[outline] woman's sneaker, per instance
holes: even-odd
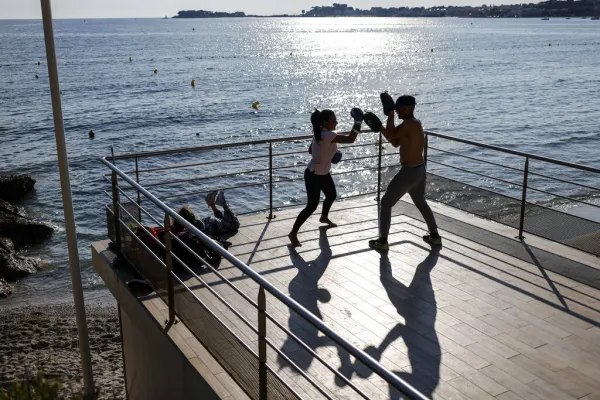
[[[218,191],[218,192],[215,199],[215,204],[220,206],[224,208],[227,203],[225,196],[225,193],[222,191]]]
[[[438,235],[430,235],[432,234],[423,236],[423,240],[427,243],[431,245],[442,245],[442,240],[440,236]]]
[[[370,240],[369,243],[369,247],[373,249],[379,250],[383,250],[385,251],[389,250],[389,245],[387,241],[382,241],[381,239],[377,239],[375,240]]]
[[[208,193],[205,198],[206,203],[210,206],[216,203],[216,198],[219,192],[220,191],[212,191]]]

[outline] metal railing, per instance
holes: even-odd
[[[316,377],[312,376],[297,365],[292,356],[285,354],[268,334],[268,325],[283,332],[362,398],[369,399],[369,394],[329,364],[325,359],[289,329],[282,325],[267,308],[266,297],[267,293],[298,315],[371,371],[378,375],[405,398],[414,399],[427,399],[420,392],[345,339],[293,299],[282,292],[251,268],[183,218],[149,191],[137,182],[141,171],[137,170],[134,179],[117,167],[115,161],[126,157],[112,157],[112,161],[102,158],[102,163],[110,169],[111,192],[105,191],[106,195],[112,198],[112,204],[106,206],[109,223],[109,234],[120,252],[126,256],[150,284],[168,306],[169,319],[166,323],[167,328],[173,325],[178,317],[206,347],[246,393],[249,397],[257,399],[278,398],[304,398],[290,382],[269,364],[268,347],[324,398],[332,399],[336,396]],[[206,260],[197,254],[176,235],[171,230],[171,221],[175,221],[199,239],[202,243],[258,284],[258,296],[256,301],[241,290]],[[255,310],[256,323],[251,322],[248,312],[240,311],[189,265],[184,262],[181,252],[173,251],[176,242],[245,301]],[[181,275],[174,271],[176,264],[195,279],[244,325],[244,330],[233,324],[219,310],[185,282]],[[150,233],[141,220],[142,213],[164,231],[164,239],[160,240]],[[142,199],[164,213],[162,223],[140,203]],[[155,242],[153,248],[140,239],[140,230]],[[273,184],[272,161],[269,162],[271,193]],[[137,200],[128,194],[129,188],[137,191]],[[271,196],[269,217],[273,217],[273,205]],[[131,205],[139,212],[135,217],[132,212]],[[121,195],[127,199],[127,203],[121,202]],[[256,341],[251,340],[250,335],[256,335]],[[273,155],[270,143],[270,160]],[[311,393],[307,398],[315,398]]]
[[[292,159],[306,153],[306,142],[312,136],[299,136],[288,138],[263,140],[113,156],[110,161],[103,157],[102,162],[112,171],[104,177],[110,182],[112,203],[107,209],[109,220],[109,234],[116,244],[134,263],[169,307],[169,326],[178,316],[209,350],[251,398],[283,398],[298,398],[302,397],[289,382],[269,365],[269,347],[319,393],[324,398],[336,397],[323,383],[298,366],[290,356],[281,351],[267,333],[277,329],[296,342],[300,347],[364,399],[369,396],[349,379],[327,363],[319,354],[289,329],[283,326],[267,308],[266,293],[271,295],[385,380],[407,398],[425,398],[422,394],[343,338],[294,300],[279,290],[248,266],[185,220],[163,201],[206,194],[210,190],[238,190],[253,187],[269,190],[258,209],[246,209],[245,213],[267,212],[267,218],[274,219],[276,210],[299,204],[276,204],[276,190],[280,185],[301,181],[305,163]],[[428,184],[465,185],[478,196],[496,197],[518,211],[509,222],[503,214],[494,215],[469,203],[446,199],[430,186],[428,197],[517,228],[519,239],[527,231],[600,256],[597,238],[600,233],[600,224],[527,200],[530,190],[595,207],[600,206],[573,197],[556,194],[530,185],[532,176],[585,188],[589,192],[600,193],[600,189],[593,184],[584,184],[532,171],[530,165],[534,161],[594,174],[596,178],[600,177],[598,169],[426,131],[425,157],[429,169],[436,168],[435,173],[428,173]],[[344,159],[341,163],[358,164],[359,168],[344,169],[331,175],[362,174],[377,174],[377,182],[363,191],[342,198],[348,198],[375,194],[378,201],[390,168],[398,167],[397,152],[386,152],[381,135],[374,139],[368,134],[360,143],[343,147],[347,154],[366,150],[366,154]],[[198,255],[169,229],[171,220],[178,222],[202,242],[258,284],[258,298],[254,301],[207,261]],[[251,306],[252,312],[238,310],[182,259],[182,248]],[[523,168],[519,168],[520,161],[515,161],[513,166],[431,145],[432,138],[518,158],[523,161]],[[229,321],[208,299],[200,297],[174,270],[175,265],[180,266],[237,318],[236,322]],[[499,193],[482,186],[457,180],[452,174],[439,173],[454,171],[500,182],[515,193]],[[565,223],[584,230],[577,241],[573,235],[562,241],[552,232],[544,232],[544,218],[552,218],[559,222],[563,232]],[[503,169],[509,176],[497,177],[471,168],[449,164],[446,158],[456,158]],[[240,160],[257,162],[266,161],[264,168],[230,171],[230,165]],[[189,171],[221,166],[229,169],[224,173],[189,177]],[[148,220],[165,230],[163,242],[150,234],[142,221]],[[155,243],[153,250],[139,238],[139,231],[149,235]],[[237,348],[237,365],[231,365],[232,354],[220,348]],[[197,161],[197,155],[211,151],[209,160]],[[132,169],[123,171],[116,166],[132,161]],[[187,186],[207,183],[212,186],[197,190]],[[231,178],[240,179],[232,185],[224,185],[220,182]],[[214,151],[227,150],[227,157],[215,157]],[[173,156],[170,162],[157,163],[154,159]],[[180,171],[181,175],[163,178],[170,171]],[[206,325],[212,326],[218,337],[211,337]],[[221,346],[217,340],[227,337],[228,346]],[[198,329],[194,324],[196,320],[203,320],[203,329]],[[195,158],[189,162],[180,161],[187,154]],[[150,160],[146,169],[140,166],[141,160]],[[384,163],[390,156],[397,157],[394,163]],[[230,153],[252,149],[241,156]],[[140,183],[142,176],[151,177],[144,184]],[[276,146],[292,146],[278,152]],[[301,151],[291,145],[302,145]],[[174,251],[174,245],[180,246],[180,251]],[[122,195],[128,202],[120,201]],[[283,165],[275,165],[280,159]]]
[[[469,204],[449,203],[456,207],[518,229],[517,239],[523,239],[526,232],[559,242],[600,257],[600,219],[592,220],[550,207],[551,202],[558,199],[570,205],[583,205],[593,210],[598,210],[596,216],[600,216],[600,205],[569,195],[565,195],[541,188],[532,183],[532,179],[537,179],[537,184],[559,182],[564,188],[571,187],[583,189],[588,198],[594,195],[600,197],[600,169],[537,155],[427,131],[427,138],[433,137],[442,141],[467,145],[467,149],[488,150],[494,152],[476,157],[428,145],[428,154],[427,158],[428,170],[433,170],[430,175],[439,177],[439,169],[428,168],[441,166],[445,170],[454,170],[469,175],[493,180],[512,188],[504,193],[494,192],[487,188],[478,187],[472,183],[466,183],[488,200],[494,200],[506,208],[519,208],[518,219],[516,214],[490,214],[489,210],[473,209]],[[585,173],[593,184],[584,184],[533,170],[536,162],[539,169],[548,170],[563,168],[555,173],[565,175],[576,175],[579,181]],[[482,158],[494,153],[512,157],[512,166]],[[473,168],[460,167],[444,161],[440,157],[468,160]],[[481,165],[489,165],[502,174],[502,178],[474,170]],[[529,197],[536,194],[544,195],[547,201],[529,202]],[[448,203],[431,191],[427,192],[429,198]],[[513,166],[522,164],[522,168]]]
[[[428,168],[429,183],[445,177],[444,184],[459,182],[470,186],[479,196],[494,196],[495,201],[506,205],[512,209],[519,209],[519,219],[512,218],[516,213],[496,215],[490,209],[484,210],[478,209],[476,204],[467,202],[463,204],[446,200],[443,196],[436,196],[434,191],[428,190],[426,195],[432,199],[510,226],[518,230],[517,238],[522,239],[524,232],[529,232],[570,246],[600,256],[600,245],[596,244],[597,223],[560,210],[553,209],[546,204],[529,200],[530,196],[538,194],[597,209],[599,205],[581,199],[547,190],[532,184],[532,178],[559,183],[563,185],[584,189],[589,193],[600,194],[600,169],[437,133],[426,131],[426,143],[433,139],[466,146],[466,152],[471,149],[492,151],[496,155],[515,157],[512,166],[468,155],[463,151],[452,151],[429,145],[425,147],[425,159],[433,168]],[[267,160],[268,164],[263,168],[188,178],[177,177],[173,179],[144,183],[145,188],[164,188],[187,183],[196,183],[251,174],[264,174],[265,180],[256,182],[248,181],[235,185],[213,187],[212,189],[228,190],[243,189],[262,186],[268,188],[268,205],[264,202],[265,207],[247,210],[243,214],[268,211],[268,217],[273,218],[275,210],[299,205],[295,204],[275,204],[274,191],[276,186],[301,180],[304,163],[297,163],[275,166],[274,161],[306,153],[306,149],[280,152],[273,151],[276,145],[305,142],[312,137],[307,135],[287,138],[270,139],[124,155],[116,156],[114,160],[134,160],[136,168],[126,172],[134,174],[139,185],[141,175],[199,167],[224,166],[241,158],[230,158],[202,162],[180,163],[163,167],[139,168],[139,161],[156,157],[199,153],[218,150],[252,148],[254,153],[242,159],[256,161]],[[344,175],[362,172],[377,172],[377,186],[365,184],[365,190],[359,192],[357,196],[372,194],[379,200],[385,173],[391,168],[398,167],[398,161],[386,164],[382,161],[397,153],[386,153],[381,134],[377,139],[343,147],[344,151],[361,148],[375,150],[374,154],[342,160],[342,163],[373,160],[373,164],[331,174]],[[585,184],[535,171],[529,166],[533,162],[564,168],[577,172],[594,174],[593,184]],[[452,172],[459,172],[479,179],[483,178],[521,189],[517,192],[508,190],[500,192],[475,184],[473,179],[457,180]],[[204,194],[207,190],[196,191],[171,189],[161,198],[167,200]],[[492,166],[503,174],[513,177],[513,181],[478,171],[481,165]],[[581,226],[568,232],[548,231],[550,224]],[[468,168],[447,163],[444,158],[460,159],[461,163],[474,162],[479,164]],[[295,176],[281,176],[281,172],[291,171],[301,168]],[[264,153],[259,153],[262,145],[265,149]],[[341,198],[357,197],[353,195]]]

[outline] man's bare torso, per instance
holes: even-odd
[[[401,125],[404,129],[400,149],[400,161],[402,166],[415,167],[424,163],[423,155],[424,143],[424,136],[422,124],[418,119],[412,118],[403,121]]]

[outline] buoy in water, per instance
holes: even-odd
[[[191,81],[191,85],[194,89],[195,87],[195,79],[192,79]]]
[[[36,73],[35,78],[35,79],[39,79],[39,77]]]
[[[129,56],[129,62],[132,62],[133,61],[131,56],[130,58]]]
[[[435,49],[431,49],[431,52],[435,51],[433,50]]]
[[[92,128],[89,132],[89,138],[91,139],[95,138],[95,133]]]
[[[251,105],[253,109],[258,110],[260,105],[260,102],[258,101],[256,101],[251,104],[253,105]]]
[[[154,70],[155,75],[156,74],[158,73],[158,69],[156,67]]]
[[[551,43],[549,43],[549,48],[551,45]]]
[[[39,61],[38,60],[37,65],[41,65],[41,62]]]

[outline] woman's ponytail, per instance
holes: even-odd
[[[317,109],[315,107],[315,109],[311,116],[311,124],[312,122],[314,136],[317,142],[321,142],[322,138],[321,132],[323,128],[322,112]]]
[[[333,116],[335,115],[333,111],[328,109],[321,111],[315,108],[315,109],[311,116],[311,121],[313,128],[314,136],[317,142],[319,142],[322,140],[322,136],[321,131],[323,130],[325,121],[329,120]]]

